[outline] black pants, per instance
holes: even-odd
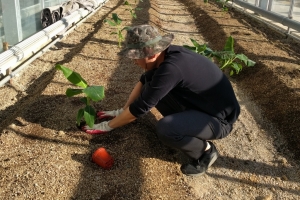
[[[211,140],[220,139],[227,136],[232,129],[232,124],[225,124],[216,118],[202,112],[184,107],[170,94],[169,94],[159,102],[156,107],[164,117],[157,124],[157,133],[160,140],[165,144],[169,146],[180,150],[184,153],[189,157],[193,159],[198,159],[203,153],[206,148],[207,144],[206,140]]]

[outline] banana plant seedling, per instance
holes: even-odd
[[[89,127],[93,127],[96,117],[96,113],[95,109],[91,106],[92,101],[96,102],[101,100],[105,97],[104,94],[104,87],[102,86],[89,86],[85,80],[81,77],[81,75],[74,71],[68,68],[58,64],[55,67],[55,68],[62,71],[64,75],[72,84],[82,88],[78,89],[69,88],[66,90],[66,94],[69,98],[70,97],[81,94],[85,95],[86,96],[80,99],[85,105],[86,106],[83,108],[78,110],[77,117],[77,124],[79,127],[82,119],[83,117],[86,123]]]
[[[191,38],[190,39],[194,46],[183,45],[183,47],[184,47],[196,53],[200,54],[209,58],[212,60],[213,54],[212,55],[213,51],[205,44],[200,45],[198,42]]]
[[[204,56],[214,61],[217,61],[221,70],[228,69],[226,68],[231,68],[230,72],[230,76],[231,76],[235,73],[237,74],[242,70],[243,66],[243,64],[249,67],[254,66],[255,62],[251,60],[246,56],[243,54],[235,54],[234,49],[234,40],[230,35],[226,41],[224,49],[221,51],[213,51],[212,49],[208,48],[206,44],[201,45],[196,41],[194,39],[190,39],[194,46],[182,45],[186,48]]]
[[[113,32],[110,33],[112,34],[116,34],[118,37],[118,46],[121,47],[121,42],[125,40],[124,39],[122,32],[124,30],[128,30],[129,27],[125,27],[121,28],[121,25],[122,21],[118,16],[116,13],[112,13],[112,18],[110,19],[105,19],[104,22],[109,24],[111,26],[116,27],[117,31]]]
[[[220,65],[220,69],[222,70],[229,67],[231,68],[230,72],[230,76],[231,76],[235,73],[237,74],[242,70],[243,66],[243,64],[249,67],[253,66],[257,63],[252,60],[249,59],[246,55],[242,54],[236,54],[234,51],[234,40],[230,35],[226,41],[223,51],[219,51],[213,52],[213,55]]]
[[[142,8],[132,8],[132,6],[127,0],[124,2],[124,6],[125,4],[128,8],[129,9],[125,9],[129,11],[132,17],[136,19],[137,17],[136,13],[134,12],[137,10],[142,10]]]

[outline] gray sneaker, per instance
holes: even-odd
[[[209,145],[210,143],[212,149],[211,153],[203,153],[203,155],[197,160],[193,160],[191,163],[182,165],[181,168],[182,173],[189,176],[196,176],[204,174],[209,167],[215,162],[218,157],[219,154],[216,148],[213,143],[209,142]]]

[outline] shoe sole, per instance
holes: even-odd
[[[208,168],[215,162],[218,157],[219,157],[217,151],[216,153],[213,157],[209,164],[208,163]]]

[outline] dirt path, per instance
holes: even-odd
[[[289,142],[282,130],[290,130],[293,135],[299,133],[298,103],[299,91],[299,50],[290,48],[288,41],[268,36],[269,33],[250,25],[250,21],[242,19],[239,14],[223,14],[216,5],[190,0],[173,1],[169,0],[163,1],[154,0],[138,2],[137,7],[142,7],[142,11],[137,11],[138,18],[133,21],[122,1],[110,0],[102,9],[58,43],[48,52],[31,64],[30,70],[13,79],[13,84],[0,88],[1,127],[0,144],[0,199],[99,199],[103,200],[118,199],[165,199],[184,200],[208,199],[298,199],[300,195],[300,169],[297,154],[293,157],[290,153]],[[105,100],[94,105],[98,109],[116,109],[122,107],[128,95],[142,72],[128,60],[115,55],[120,50],[117,43],[117,38],[110,34],[114,29],[103,23],[104,19],[110,17],[112,13],[116,13],[124,20],[123,25],[129,26],[148,22],[158,27],[162,32],[171,32],[175,34],[174,44],[180,45],[187,44],[191,45],[189,38],[195,39],[200,43],[208,43],[212,47],[217,49],[223,46],[228,33],[235,34],[237,50],[258,62],[257,69],[246,69],[240,77],[231,79],[242,109],[241,114],[232,132],[227,138],[215,142],[221,156],[205,175],[195,178],[187,177],[181,174],[179,167],[185,160],[181,153],[163,146],[156,138],[154,125],[157,119],[161,117],[154,109],[146,116],[127,126],[117,129],[106,135],[90,136],[78,130],[75,126],[75,117],[78,109],[83,106],[78,97],[68,98],[64,95],[66,88],[71,87],[61,73],[54,70],[53,66],[58,62],[78,72],[92,85],[105,85]],[[273,94],[266,93],[259,95],[268,84],[255,84],[267,70],[275,72],[264,77],[271,86],[279,81],[288,88],[286,96],[291,100],[290,107],[280,102],[275,105],[283,105],[286,112],[290,112],[295,124],[288,128],[286,118],[278,126],[276,117],[268,118],[270,112],[264,98],[270,98]],[[91,154],[99,147],[105,147],[116,160],[112,170],[103,170],[91,161]],[[258,44],[253,41],[258,41],[266,47],[265,51],[257,52]],[[278,117],[287,116],[282,111]],[[258,88],[256,93],[249,87]],[[281,74],[278,68],[273,66],[281,66]],[[289,77],[288,72],[294,72]],[[243,45],[249,46],[246,50]]]

